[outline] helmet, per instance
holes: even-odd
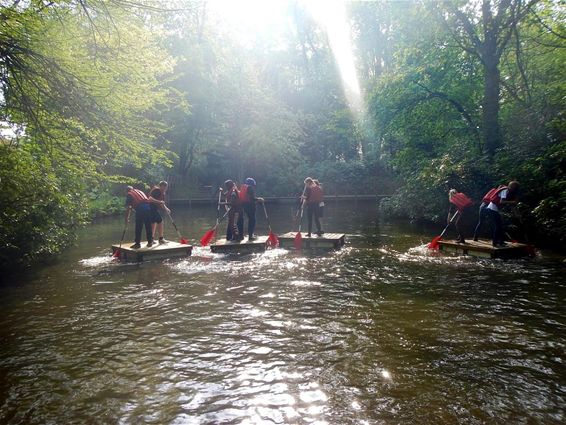
[[[247,185],[252,186],[256,186],[256,182],[253,178],[249,177],[245,179],[244,183]]]

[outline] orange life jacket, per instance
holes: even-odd
[[[309,190],[310,190],[308,195],[307,202],[308,203],[315,203],[317,204],[323,201],[323,192],[321,187],[319,186],[314,185],[309,188]]]
[[[128,195],[130,195],[132,199],[132,206],[135,210],[141,204],[149,204],[149,199],[144,192],[138,189],[133,189],[128,192]]]
[[[464,194],[460,192],[456,192],[450,199],[449,202],[456,206],[458,210],[462,211],[473,204],[473,201],[468,197]]]
[[[481,202],[488,203],[492,202],[499,207],[501,202],[500,193],[504,190],[508,189],[508,187],[504,185],[494,188],[487,192],[484,196]]]

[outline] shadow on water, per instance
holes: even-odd
[[[325,230],[347,232],[347,244],[342,250],[326,252],[297,252],[278,249],[246,256],[213,255],[207,248],[195,247],[193,257],[128,265],[110,258],[110,245],[121,235],[121,218],[106,219],[84,229],[77,245],[58,261],[0,289],[3,313],[0,325],[0,423],[56,422],[194,423],[205,424],[232,423],[563,423],[566,391],[565,348],[565,285],[562,262],[544,255],[534,259],[506,261],[442,256],[425,249],[431,237],[419,228],[380,221],[373,203],[327,205],[324,220]],[[196,242],[215,220],[215,209],[207,207],[175,211],[175,220],[184,237]],[[275,232],[294,231],[290,207],[270,207],[270,216]],[[266,222],[258,215],[258,234],[267,234]],[[177,239],[171,228],[166,237]]]

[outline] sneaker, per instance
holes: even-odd
[[[249,239],[247,240],[252,241],[257,239],[257,237],[258,236],[252,235],[247,238]]]
[[[310,238],[311,237],[311,233],[307,233],[305,236]]]
[[[160,245],[163,244],[167,244],[169,241],[166,240],[162,237],[160,237],[158,241],[158,242]]]
[[[148,248],[153,246],[154,244],[154,242],[152,241],[148,241],[147,245],[146,245]]]
[[[318,231],[317,230],[316,235],[320,237],[325,233],[321,231]]]
[[[475,237],[474,236],[473,241],[477,242],[479,240],[477,239],[479,238]]]
[[[132,245],[129,247],[132,249],[137,249],[141,248],[141,247],[140,243],[136,243]]]

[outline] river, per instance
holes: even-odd
[[[325,230],[347,233],[347,245],[337,252],[299,253],[277,249],[244,257],[213,256],[207,248],[195,248],[192,258],[124,265],[110,258],[110,245],[121,236],[122,218],[109,218],[84,228],[75,247],[64,253],[57,262],[18,276],[0,286],[0,423],[21,424],[121,423],[128,424],[483,424],[557,424],[565,422],[566,374],[566,271],[562,259],[545,252],[535,258],[505,261],[443,256],[428,252],[424,245],[440,231],[381,220],[373,203],[330,204],[325,208]],[[175,211],[176,222],[185,237],[196,242],[215,221],[215,209],[203,206]],[[293,230],[290,206],[269,206],[274,232],[283,233]],[[258,234],[266,234],[266,220],[258,213]],[[178,239],[169,224],[165,236]]]

